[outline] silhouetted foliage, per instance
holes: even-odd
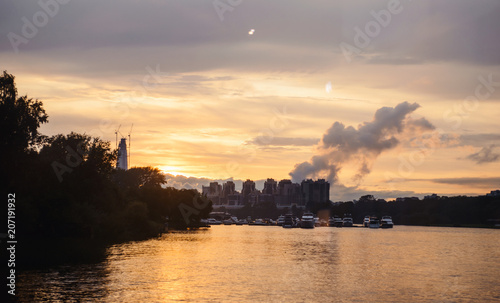
[[[33,150],[43,141],[44,137],[38,133],[38,129],[41,124],[48,122],[48,117],[43,108],[42,102],[23,96],[19,97],[16,89],[14,76],[4,71],[2,76],[0,76],[0,175],[0,189],[14,191],[13,184],[22,182],[23,177],[13,173],[17,171],[29,169],[28,165],[31,160]],[[19,176],[21,180],[16,180]]]
[[[500,219],[500,197],[480,196],[472,197],[459,196],[455,197],[442,197],[435,199],[405,199],[398,201],[387,202],[384,200],[372,198],[361,198],[355,205],[353,202],[339,203],[331,207],[331,214],[340,216],[346,213],[351,213],[355,222],[362,223],[363,217],[367,215],[381,217],[385,215],[391,215],[395,224],[410,225],[458,226],[486,226],[491,223],[487,220],[496,219]]]
[[[165,177],[159,169],[151,167],[135,167],[128,170],[115,169],[117,152],[111,149],[109,142],[84,134],[72,132],[67,135],[60,134],[48,138],[39,134],[38,127],[48,121],[42,102],[32,100],[25,96],[18,98],[13,76],[5,72],[0,79],[0,155],[3,192],[16,192],[16,234],[23,239],[18,258],[31,266],[70,260],[72,255],[77,262],[85,255],[93,255],[106,251],[102,248],[107,244],[156,236],[162,232],[167,216],[174,227],[185,228],[199,225],[200,218],[206,218],[211,210],[211,202],[203,200],[196,190],[179,190],[166,187]],[[39,239],[47,239],[49,244],[57,248],[44,251],[40,246],[45,243]],[[62,257],[53,256],[59,250]],[[76,254],[84,246],[87,250]]]

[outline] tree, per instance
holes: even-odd
[[[48,122],[48,117],[44,109],[41,101],[31,99],[26,96],[18,97],[17,89],[15,85],[14,76],[4,71],[2,76],[0,76],[0,168],[0,178],[1,186],[9,188],[14,185],[24,170],[23,164],[30,153],[40,145],[45,137],[40,135],[38,129],[41,124]]]
[[[126,170],[117,169],[115,173],[114,178],[115,182],[123,189],[127,191],[133,190],[137,190],[141,188],[161,188],[161,186],[166,184],[165,175],[163,175],[159,169],[154,167],[149,166],[147,167],[134,167]]]
[[[47,139],[40,152],[40,156],[43,162],[52,168],[53,176],[57,178],[59,182],[63,182],[63,180],[75,171],[75,176],[78,175],[85,179],[94,178],[92,179],[109,178],[113,171],[116,158],[116,152],[111,151],[110,144],[108,141],[103,141],[98,138],[94,138],[88,135],[71,132],[67,136],[60,134]]]

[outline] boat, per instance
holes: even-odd
[[[293,228],[294,226],[294,220],[292,215],[290,214],[288,214],[284,216],[284,218],[282,226],[284,228]]]
[[[282,226],[285,220],[285,216],[281,215],[282,216],[279,216],[277,220],[277,224],[278,226]]]
[[[307,212],[303,214],[303,215],[300,222],[300,227],[303,228],[314,228],[315,226],[314,216],[312,213],[308,212]]]
[[[329,225],[331,226],[338,227],[342,227],[344,224],[344,220],[343,222],[342,218],[335,216],[333,216],[333,225]],[[331,221],[330,223],[332,223]]]
[[[269,218],[265,218],[264,221],[266,224],[266,225],[270,225],[272,226],[277,225],[275,220]]]
[[[217,220],[214,218],[209,218],[206,223],[209,225],[221,225],[222,223],[221,221]]]
[[[233,224],[233,220],[231,219],[225,219],[227,220],[223,220],[223,224],[226,225],[232,225]]]
[[[294,217],[293,220],[294,220],[294,224],[293,227],[296,228],[300,228],[301,226],[301,219],[297,217]]]
[[[320,227],[321,225],[321,223],[319,217],[314,217],[314,226],[316,227]]]
[[[245,219],[241,219],[235,224],[238,225],[243,225],[248,224],[247,220]]]
[[[380,223],[377,217],[370,217],[369,226],[369,228],[378,228],[380,227]]]
[[[330,227],[334,227],[335,225],[335,221],[333,217],[330,217],[328,221],[328,226]]]
[[[352,227],[353,225],[353,221],[352,217],[348,216],[349,217],[344,217],[343,220],[343,227]]]
[[[365,216],[363,222],[363,227],[369,227],[370,217],[371,216]]]
[[[253,222],[248,224],[251,225],[256,225],[263,226],[268,224],[262,219],[257,219]]]
[[[380,227],[383,228],[393,228],[394,223],[393,225],[392,217],[390,216],[383,216],[380,222]]]
[[[210,227],[209,222],[208,224],[208,219],[201,219],[199,223],[199,227]],[[167,226],[168,228],[168,224],[167,222]]]

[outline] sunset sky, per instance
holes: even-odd
[[[330,191],[332,201],[357,199],[365,193],[388,199],[403,196],[483,194],[500,187],[500,1],[294,1],[227,0],[189,1],[130,0],[114,1],[41,0],[37,1],[1,1],[0,6],[0,67],[15,76],[19,93],[43,101],[50,121],[40,129],[43,134],[52,135],[74,131],[98,136],[115,144],[115,130],[119,125],[122,136],[127,136],[133,124],[131,166],[156,166],[166,173],[171,186],[199,189],[212,180],[238,180],[255,180],[290,178],[297,165],[311,166],[318,157],[337,170]],[[329,178],[328,171],[319,169],[305,176]],[[374,129],[378,131],[379,141],[374,140]]]

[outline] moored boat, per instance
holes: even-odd
[[[222,223],[221,221],[217,220],[214,218],[209,218],[206,223],[209,225],[221,225]]]
[[[352,227],[353,225],[353,221],[352,217],[348,216],[347,216],[343,218],[343,227]]]
[[[378,228],[380,227],[380,223],[377,217],[370,217],[369,226],[369,228]]]
[[[251,225],[255,225],[262,226],[269,225],[262,219],[257,219],[253,222],[248,224]]]
[[[248,223],[246,219],[239,219],[236,223],[236,225],[241,225],[239,226],[243,225],[248,224]]]
[[[341,227],[343,226],[343,222],[342,218],[338,217],[339,216],[335,216],[329,219],[329,226],[332,227]]]
[[[394,223],[393,225],[392,217],[390,216],[383,216],[380,222],[380,227],[383,228],[393,228]]]
[[[365,216],[363,222],[363,227],[369,227],[370,217],[371,216]]]
[[[281,215],[280,215],[277,220],[276,222],[278,226],[282,226],[285,220],[285,216]]]
[[[290,214],[288,214],[284,216],[284,218],[282,226],[284,228],[290,228],[294,227],[294,220],[292,215]]]
[[[321,223],[319,217],[314,217],[314,226],[316,227],[320,227],[321,225]]]
[[[300,222],[300,227],[303,228],[314,228],[315,226],[314,216],[312,213],[308,212],[307,212],[303,214],[303,215]]]

